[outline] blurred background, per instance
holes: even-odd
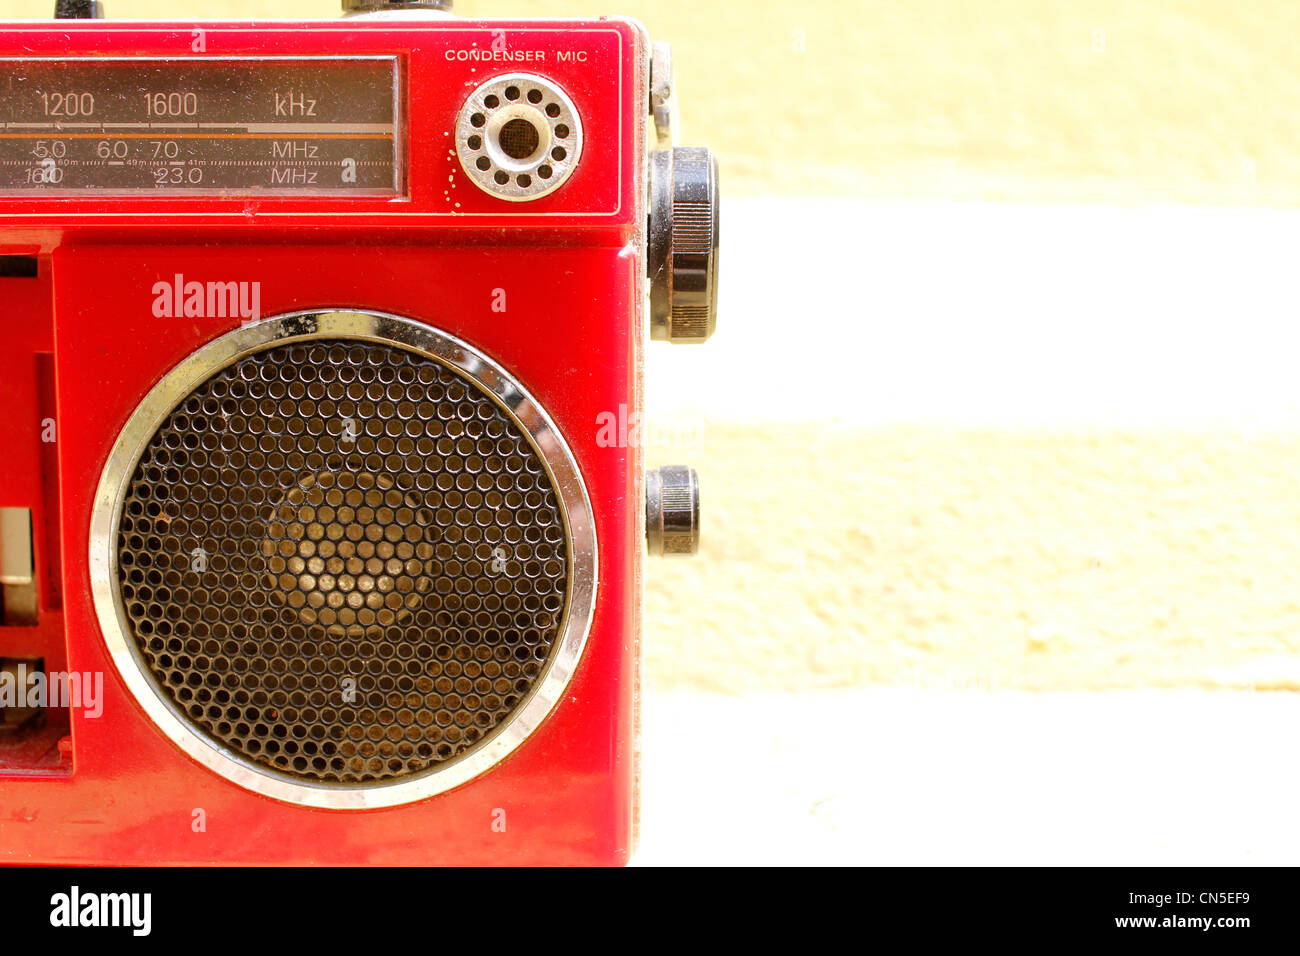
[[[460,16],[634,15],[674,47],[683,144],[711,146],[720,156],[725,200],[719,333],[705,346],[650,349],[651,463],[692,463],[703,480],[703,550],[694,560],[647,565],[645,862],[1293,862],[1300,856],[1287,798],[1300,781],[1290,759],[1300,685],[1300,405],[1294,239],[1300,183],[1300,64],[1292,51],[1300,10],[1293,2],[1158,2],[774,0],[456,0]],[[109,17],[334,17],[335,0],[106,0]],[[0,17],[47,18],[53,1],[0,0]],[[727,726],[725,746],[701,745],[700,725]]]

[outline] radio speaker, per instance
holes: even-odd
[[[287,317],[231,333],[187,361],[147,396],[124,430],[104,476],[111,545],[106,581],[121,669],[143,704],[167,710],[164,728],[237,768],[242,782],[260,776],[277,796],[347,792],[430,777],[473,754],[515,721],[550,672],[572,610],[572,528],[554,468],[581,488],[561,441],[517,383],[462,343],[397,317],[334,313]]]

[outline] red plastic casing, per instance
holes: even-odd
[[[565,864],[625,862],[635,842],[637,665],[643,539],[641,458],[636,443],[598,444],[598,415],[640,412],[647,42],[642,27],[628,20],[476,21],[416,19],[326,22],[14,23],[0,27],[0,57],[397,55],[402,63],[406,102],[409,198],[0,198],[0,255],[38,256],[38,277],[0,278],[0,506],[32,508],[40,609],[37,627],[0,627],[0,657],[45,656],[47,668],[104,673],[104,713],[91,719],[72,708],[70,728],[41,766],[0,768],[0,862],[190,864]],[[600,560],[595,614],[584,654],[563,700],[531,737],[498,766],[455,790],[403,807],[367,811],[311,810],[248,792],[190,760],[145,717],[114,669],[92,607],[87,557],[91,502],[109,449],[136,404],[167,370],[240,320],[154,317],[152,287],[178,274],[200,281],[260,281],[262,315],[308,309],[359,308],[405,315],[460,337],[508,368],[551,415],[575,455],[594,509]],[[454,119],[469,90],[495,74],[519,70],[543,74],[565,89],[582,115],[586,146],[574,176],[550,197],[510,204],[485,194],[467,179],[450,149]],[[494,43],[545,55],[520,65],[448,58],[448,51],[493,48]],[[506,312],[492,309],[497,289],[506,289]]]

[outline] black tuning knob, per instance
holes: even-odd
[[[716,322],[719,241],[719,197],[717,164],[709,149],[694,147],[655,151],[651,158],[648,269],[651,282],[651,337],[676,343],[702,343],[712,335]]]

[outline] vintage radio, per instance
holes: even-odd
[[[459,21],[438,2],[352,1],[336,22],[111,22],[91,3],[60,3],[57,21],[0,23],[0,585],[0,861],[54,863],[620,863],[636,844],[641,557],[694,551],[699,527],[697,480],[685,466],[646,470],[636,435],[603,424],[640,416],[645,340],[701,342],[713,331],[718,237],[717,169],[706,149],[673,148],[670,52],[631,20]]]

